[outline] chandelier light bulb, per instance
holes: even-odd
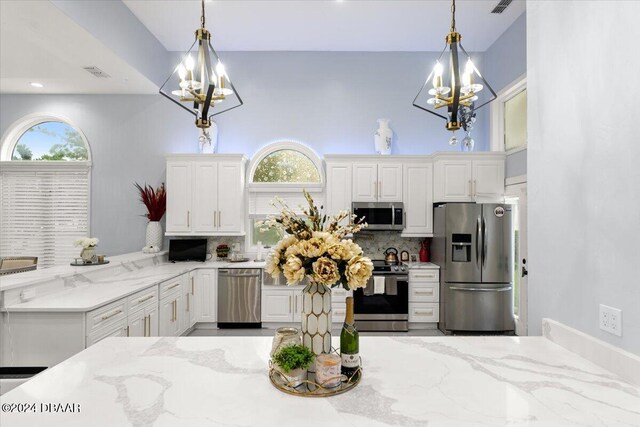
[[[224,65],[219,61],[216,66],[216,67],[215,71],[219,78],[223,78],[226,74],[226,71]]]
[[[185,79],[187,71],[185,67],[182,63],[180,63],[177,70],[180,80],[182,81]]]
[[[466,64],[465,69],[465,74],[469,74],[471,76],[474,72],[475,68],[473,63],[471,59],[469,58]]]
[[[193,58],[189,54],[185,60],[185,64],[186,70],[191,71],[195,70],[194,69],[195,64]]]

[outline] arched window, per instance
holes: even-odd
[[[34,114],[18,120],[5,132],[0,149],[0,195],[2,202],[0,206],[0,257],[23,256],[38,256],[38,268],[68,263],[78,256],[79,249],[73,246],[74,239],[88,236],[89,231],[90,177],[90,147],[83,133],[66,118],[51,114]]]
[[[297,142],[283,141],[269,144],[258,151],[253,157],[249,166],[248,184],[249,196],[249,216],[250,220],[246,246],[250,250],[255,249],[258,242],[268,246],[274,245],[281,238],[275,230],[263,231],[255,224],[270,214],[277,214],[277,209],[270,203],[276,196],[286,201],[290,207],[296,209],[300,205],[307,205],[301,190],[305,189],[312,194],[318,205],[322,205],[325,178],[321,159],[312,149],[301,143]]]

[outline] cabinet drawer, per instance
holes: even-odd
[[[120,321],[126,321],[126,299],[122,299],[103,307],[94,310],[87,313],[86,318],[86,328],[87,334],[91,334],[95,330]]]
[[[420,323],[437,322],[439,321],[439,303],[409,303],[409,322],[416,322]]]
[[[439,302],[439,283],[422,283],[414,284],[410,282],[409,287],[409,302]]]
[[[332,305],[332,323],[336,323],[340,324],[344,323],[345,318],[346,314],[346,304],[336,304],[335,301]]]
[[[144,290],[133,295],[128,298],[128,309],[129,313],[144,307],[151,305],[157,305],[158,301],[158,289],[157,285],[152,287]]]
[[[335,288],[331,290],[332,298],[332,304],[345,304],[346,297],[350,296],[354,296],[352,291],[348,291],[343,288]]]
[[[183,281],[183,276],[178,276],[178,277],[162,283],[159,285],[160,293],[159,298],[161,299],[179,290],[181,285]]]
[[[419,269],[415,270],[411,270],[409,273],[409,282],[415,281],[422,282],[439,282],[439,270],[435,269]]]
[[[89,347],[94,344],[106,338],[113,337],[127,337],[128,329],[126,319],[122,319],[106,327],[98,329],[93,332],[87,336],[86,343],[86,347]]]

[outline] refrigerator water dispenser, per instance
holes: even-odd
[[[453,262],[471,262],[471,234],[453,234],[451,244],[452,256],[451,258]]]

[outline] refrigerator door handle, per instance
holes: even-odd
[[[484,270],[487,254],[487,247],[486,224],[483,216],[482,221],[482,267]]]
[[[479,216],[477,220],[476,235],[476,264],[479,265],[480,261],[480,235],[481,223],[481,219]]]

